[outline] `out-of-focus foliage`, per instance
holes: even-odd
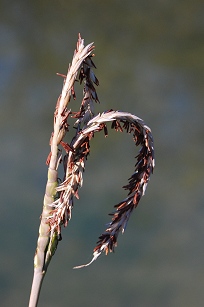
[[[107,140],[101,135],[94,138],[84,177],[84,185],[80,192],[80,200],[76,201],[70,226],[62,232],[63,239],[51,264],[42,289],[40,306],[68,306],[72,307],[96,305],[101,306],[202,306],[204,298],[203,288],[204,276],[203,243],[203,184],[202,179],[203,167],[202,154],[204,150],[203,131],[204,34],[203,1],[150,1],[62,1],[0,1],[0,87],[1,99],[0,128],[1,148],[0,152],[1,174],[1,252],[0,288],[2,306],[23,306],[27,304],[32,279],[33,261],[47,172],[45,162],[49,149],[49,140],[52,129],[54,107],[62,85],[62,80],[55,73],[66,73],[77,39],[79,31],[87,44],[94,40],[96,48],[94,61],[97,67],[96,74],[100,82],[98,93],[101,104],[96,106],[96,113],[110,108],[128,111],[142,118],[151,127],[155,141],[156,167],[145,196],[131,218],[125,234],[119,238],[119,244],[114,255],[104,256],[87,269],[76,271],[71,268],[89,260],[97,238],[110,218],[106,214],[112,211],[112,206],[124,198],[126,192],[121,189],[134,169],[134,157],[137,153],[130,137],[110,131]],[[77,86],[77,101],[69,104],[73,111],[77,110],[81,100],[80,86]]]

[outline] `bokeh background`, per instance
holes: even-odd
[[[142,118],[151,127],[155,141],[156,167],[145,195],[134,212],[124,235],[119,237],[119,243],[114,254],[103,255],[89,267],[81,270],[72,270],[73,266],[88,262],[92,256],[92,251],[98,238],[110,218],[107,214],[111,212],[114,205],[124,198],[126,194],[122,187],[133,172],[137,151],[130,136],[110,131],[107,139],[101,134],[94,138],[84,177],[84,185],[80,192],[80,200],[75,202],[72,219],[62,234],[63,238],[51,263],[43,285],[39,306],[43,307],[68,306],[72,307],[85,306],[113,307],[134,306],[177,306],[182,307],[203,306],[204,296],[204,250],[203,239],[204,233],[203,178],[204,126],[203,122],[204,74],[204,3],[198,0],[145,0],[105,0],[11,1],[0,0],[0,102],[1,110],[0,132],[1,206],[0,223],[1,227],[0,252],[0,296],[1,306],[27,307],[33,272],[33,255],[35,250],[47,173],[45,162],[49,149],[49,140],[52,129],[54,108],[62,87],[62,78],[56,76],[56,72],[65,73],[74,51],[79,31],[87,44],[94,41],[96,47],[95,52],[96,74],[101,84],[97,90],[101,103],[96,106],[96,113],[111,108],[130,112]],[[70,104],[73,111],[79,110],[82,88],[77,87],[77,101]]]

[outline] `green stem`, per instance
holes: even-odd
[[[43,279],[45,275],[47,268],[55,249],[54,247],[57,245],[57,237],[54,237],[54,240],[51,242],[50,233],[50,227],[47,220],[50,215],[52,211],[52,207],[49,205],[53,203],[56,192],[57,180],[57,171],[49,168],[48,171],[48,179],[45,192],[43,210],[41,218],[41,221],[39,229],[39,235],[37,243],[37,247],[34,259],[34,273],[30,299],[29,307],[36,307],[38,302],[41,287]]]

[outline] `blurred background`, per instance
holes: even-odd
[[[152,130],[155,143],[156,167],[145,195],[131,217],[125,234],[120,236],[115,253],[102,256],[88,268],[74,271],[71,267],[89,262],[98,237],[103,231],[110,218],[107,214],[113,211],[113,206],[126,196],[123,186],[134,171],[134,158],[139,150],[133,144],[131,136],[109,130],[109,136],[105,140],[103,133],[96,135],[92,142],[91,153],[87,161],[83,188],[79,190],[80,200],[75,202],[72,219],[62,234],[63,238],[49,267],[42,289],[39,306],[46,307],[109,306],[113,307],[134,306],[203,306],[204,296],[204,244],[203,168],[204,136],[203,122],[204,74],[204,3],[200,0],[158,0],[94,1],[90,0],[26,1],[0,1],[0,94],[1,118],[0,125],[1,213],[0,286],[1,306],[27,306],[33,274],[33,262],[47,173],[45,161],[49,152],[49,140],[53,127],[53,111],[62,87],[62,78],[56,76],[56,72],[66,74],[68,65],[72,58],[79,31],[87,44],[94,41],[96,48],[94,61],[97,67],[96,74],[100,82],[97,92],[101,103],[96,105],[96,113],[112,108],[130,112],[142,118]],[[82,88],[77,84],[77,100],[69,105],[72,110],[77,112],[82,98]]]

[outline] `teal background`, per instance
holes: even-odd
[[[204,296],[204,244],[203,170],[204,132],[203,116],[204,80],[204,1],[176,0],[154,1],[150,0],[56,1],[10,1],[0,0],[0,118],[0,170],[1,203],[0,218],[1,231],[0,268],[0,296],[1,306],[27,306],[33,274],[33,262],[47,173],[45,161],[49,151],[49,139],[52,131],[54,108],[62,87],[62,78],[56,76],[56,72],[66,74],[68,65],[72,58],[79,31],[87,44],[94,41],[96,48],[94,61],[97,67],[96,74],[100,82],[97,92],[101,103],[96,105],[96,113],[112,108],[130,112],[142,118],[152,130],[155,142],[156,167],[144,197],[132,215],[125,233],[119,237],[117,251],[107,256],[103,255],[89,267],[81,270],[72,270],[73,266],[89,262],[98,237],[110,220],[108,213],[112,212],[113,206],[126,196],[122,187],[133,172],[137,151],[130,136],[110,131],[106,140],[102,134],[96,135],[91,145],[91,154],[87,161],[83,188],[79,190],[80,200],[75,202],[72,219],[62,234],[63,238],[51,263],[43,285],[39,307],[67,306],[72,307],[85,306],[114,307],[137,306],[146,307],[159,306],[180,307],[203,306]],[[82,96],[82,89],[77,84],[77,101],[69,104],[73,111],[78,110]]]

